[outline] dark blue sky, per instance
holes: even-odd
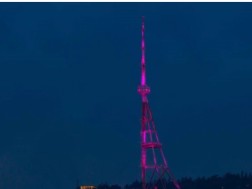
[[[29,188],[46,189],[60,188],[65,189],[74,188],[77,179],[86,184],[97,184],[103,182],[124,184],[140,178],[140,122],[141,100],[136,90],[140,80],[140,65],[141,15],[146,16],[146,41],[147,81],[152,90],[149,100],[165,154],[176,177],[190,176],[195,177],[232,172],[251,171],[252,167],[251,137],[252,133],[252,27],[252,3],[105,3],[1,3],[0,10],[0,188],[25,189]]]

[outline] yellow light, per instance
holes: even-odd
[[[97,187],[93,186],[86,186],[82,185],[84,186],[80,186],[80,189],[95,189]]]

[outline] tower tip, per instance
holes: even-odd
[[[141,86],[146,86],[146,80],[145,65],[145,47],[144,32],[144,16],[142,16],[142,24],[141,31],[142,35],[141,48],[142,52],[141,63]]]

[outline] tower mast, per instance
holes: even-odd
[[[142,17],[142,26],[141,30],[142,29],[141,33],[142,35],[141,48],[142,52],[141,63],[141,71],[142,69],[141,78],[141,84],[142,86],[146,85],[146,80],[145,65],[145,47],[144,32],[144,17]]]
[[[145,50],[145,42],[144,33],[145,29],[144,24],[144,17],[142,17],[142,21],[141,34],[142,34],[141,47],[142,54],[141,59],[141,81],[138,87],[138,92],[142,98],[142,107],[141,130],[141,171],[142,189],[149,189],[166,188],[168,182],[165,178],[166,174],[169,178],[169,180],[173,183],[176,189],[180,189],[179,185],[169,168],[162,149],[162,145],[159,141],[158,134],[152,117],[152,113],[148,103],[147,95],[150,93],[150,89],[146,83],[146,73]]]

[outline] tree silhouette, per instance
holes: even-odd
[[[226,173],[226,174],[222,176],[214,175],[210,177],[206,178],[207,177],[199,177],[195,179],[193,179],[190,177],[184,177],[178,180],[179,183],[181,187],[181,189],[252,189],[252,175],[251,173],[247,173],[241,172],[240,174]],[[142,189],[142,184],[140,181],[136,180],[130,184],[127,184],[123,187],[120,186],[115,184],[113,185],[105,184],[101,184],[97,186],[97,189]],[[165,185],[167,189],[174,189],[174,187],[172,183],[168,180],[164,180],[160,181],[157,181],[156,184],[157,188],[159,188],[164,185]]]

